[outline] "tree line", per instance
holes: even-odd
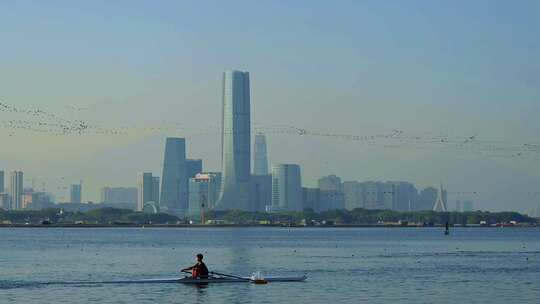
[[[449,224],[472,225],[483,223],[490,224],[515,222],[537,224],[538,220],[516,212],[494,212],[482,211],[460,212],[441,212],[427,211],[401,212],[390,210],[371,210],[359,208],[352,210],[330,210],[318,213],[311,209],[306,209],[301,212],[285,212],[275,213],[249,212],[237,210],[225,211],[209,211],[204,217],[213,223],[245,225],[262,224],[295,225],[373,225],[395,223],[413,223],[425,225],[443,225],[448,222]],[[199,217],[179,217],[165,213],[149,214],[125,209],[107,208],[97,209],[85,212],[66,212],[57,208],[37,210],[6,210],[0,209],[0,224],[82,224],[111,225],[134,224],[185,224],[191,221],[198,223]]]

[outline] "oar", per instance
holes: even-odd
[[[210,272],[210,274],[213,274],[228,277],[234,278],[245,281],[250,282],[252,282],[256,284],[266,284],[267,282],[266,280],[256,279],[254,280],[250,278],[245,278],[233,275],[221,273],[215,272]]]
[[[215,272],[211,271],[213,272],[210,272],[210,274],[220,275],[221,276],[234,278],[246,281],[251,281],[251,279],[247,278],[245,278],[233,275],[221,273]]]

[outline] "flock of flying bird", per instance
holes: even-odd
[[[450,151],[479,154],[485,157],[538,158],[540,154],[540,143],[514,143],[507,141],[492,141],[480,139],[476,134],[464,137],[452,137],[445,134],[433,134],[427,133],[420,135],[410,135],[401,130],[394,129],[387,133],[368,135],[345,134],[328,131],[315,131],[291,125],[273,125],[253,123],[253,131],[273,135],[288,135],[323,138],[360,143],[364,145],[382,148],[451,150]],[[124,135],[135,132],[145,134],[163,132],[181,132],[185,134],[216,133],[221,132],[221,127],[216,125],[202,126],[195,127],[191,126],[186,127],[179,123],[162,123],[152,126],[127,126],[111,128],[93,124],[79,119],[68,119],[59,115],[37,108],[27,109],[16,107],[0,101],[0,129],[6,129],[9,136],[13,136],[16,132],[24,132],[41,133],[58,136],[99,134],[104,135]],[[82,112],[85,108],[69,107],[69,111]]]

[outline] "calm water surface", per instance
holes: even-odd
[[[328,228],[226,228],[183,228],[147,229],[137,228],[92,229],[80,228],[20,229],[0,228],[0,303],[300,303],[502,303],[540,303],[540,229],[482,228],[469,229],[465,228],[454,229],[450,236],[444,236],[440,228]],[[194,255],[199,252],[204,253],[210,270],[246,275],[258,270],[267,275],[287,275],[308,274],[308,281],[301,283],[272,283],[265,285],[239,284],[215,284],[202,288],[178,284],[41,284],[49,282],[101,281],[176,276],[178,268],[194,264]]]

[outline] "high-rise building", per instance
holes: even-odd
[[[251,180],[251,191],[250,196],[252,211],[257,211],[262,212],[266,211],[267,207],[272,205],[272,176],[269,174],[265,175],[252,175]]]
[[[474,211],[474,208],[473,201],[469,200],[465,200],[467,201],[463,201],[462,209],[463,207],[463,212],[470,212]]]
[[[306,209],[311,209],[317,212],[321,210],[319,209],[320,199],[320,189],[318,188],[309,188],[303,187],[302,190],[302,198],[303,208]]]
[[[352,210],[358,208],[364,208],[363,191],[362,184],[357,181],[347,181],[343,182],[342,189],[343,187],[344,199],[345,209]]]
[[[160,202],[160,178],[157,176],[153,176],[152,179],[152,201],[154,201],[158,206]]]
[[[342,191],[342,187],[341,178],[335,175],[330,175],[322,177],[318,180],[318,185],[320,190],[323,191]]]
[[[437,198],[438,192],[436,188],[432,187],[427,187],[420,192],[419,197],[419,201],[415,209],[416,211],[427,210],[433,210],[433,204]]]
[[[196,175],[195,178],[204,179],[208,180],[208,185],[207,208],[209,209],[214,209],[218,200],[221,184],[222,177],[221,172],[204,172]]]
[[[295,164],[278,164],[272,166],[272,211],[299,211],[303,210],[302,199],[302,190],[300,166]]]
[[[462,207],[461,202],[460,200],[456,200],[455,205],[455,210],[456,212],[460,212],[462,211]]]
[[[383,187],[383,183],[371,181],[367,181],[362,183],[363,191],[363,195],[364,205],[366,209],[382,209],[382,204],[380,195],[383,191],[382,192]]]
[[[139,173],[138,178],[138,191],[137,210],[141,212],[144,208],[144,205],[149,202],[153,201],[153,180],[152,173],[146,172],[142,173]]]
[[[200,216],[202,211],[208,208],[209,181],[209,179],[205,178],[195,178],[189,178],[189,203],[188,214],[192,216]]]
[[[244,210],[248,210],[252,209],[250,205],[250,178],[251,174],[250,165],[251,154],[250,149],[250,94],[249,73],[238,71],[226,71],[223,75],[222,109],[222,183],[219,200],[215,209],[224,210],[235,209]]]
[[[21,209],[22,196],[23,192],[23,172],[21,171],[12,171],[10,175],[10,183],[9,192],[10,200],[11,204],[10,209]]]
[[[70,187],[70,202],[80,204],[82,200],[82,184],[72,184]]]
[[[188,203],[188,207],[189,205],[189,197],[190,199],[189,190],[189,179],[194,177],[198,174],[202,172],[202,159],[186,159],[186,174],[188,181],[188,197],[187,195]]]
[[[386,182],[384,183],[383,183],[382,192],[378,194],[380,195],[378,196],[382,197],[382,209],[390,210],[395,208],[396,203],[397,199],[397,185],[394,183],[390,182]]]
[[[187,178],[194,178],[197,174],[202,172],[202,159],[186,159],[186,172]]]
[[[418,198],[418,191],[415,186],[411,183],[402,181],[397,181],[393,182],[386,182],[392,185],[391,189],[387,186],[384,193],[389,194],[386,192],[391,191],[392,198],[393,200],[391,208],[392,210],[401,211],[411,211],[415,209],[415,205]]]
[[[206,173],[198,173],[194,178],[190,178],[189,183],[189,204],[188,213],[193,216],[199,216],[202,210],[209,210],[213,209],[218,198],[221,181],[221,173],[208,172]]]
[[[338,191],[320,190],[319,211],[336,210],[338,210],[345,209],[344,202],[344,196],[343,192]]]
[[[342,179],[335,175],[330,175],[320,178],[318,181],[320,192],[320,198],[319,211],[341,209],[345,209],[345,203],[341,180]]]
[[[253,164],[254,164],[253,173],[255,175],[269,175],[268,168],[267,147],[266,143],[266,139],[265,134],[259,133],[255,135],[254,145]]]
[[[101,189],[101,203],[119,208],[130,209],[137,209],[138,195],[138,189],[135,187],[105,187]]]
[[[200,216],[203,209],[206,210],[209,204],[208,201],[210,177],[206,176],[200,176],[198,177],[194,177],[189,179],[189,205],[188,212],[190,216]]]
[[[349,181],[342,184],[346,209],[351,210],[355,208],[378,209],[384,209],[402,211],[410,211],[415,210],[418,199],[418,192],[416,188],[412,183],[400,181],[376,182],[371,181],[363,182]]]
[[[10,198],[8,193],[0,193],[0,208],[7,210],[10,209]]]
[[[36,191],[32,188],[28,188],[23,191],[21,203],[21,209],[25,209],[38,210],[46,208],[50,208],[54,207],[50,193]]]
[[[184,138],[167,138],[166,143],[164,157],[162,180],[161,188],[160,207],[164,210],[171,213],[182,213],[187,211],[188,207],[188,181],[186,167],[186,147]]]
[[[0,193],[3,193],[5,190],[4,172],[5,171],[0,171]]]

